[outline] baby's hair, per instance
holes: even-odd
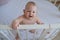
[[[36,6],[36,3],[32,1],[30,1],[25,5],[25,9],[28,5],[31,5]]]
[[[36,5],[35,2],[31,1],[27,3],[26,6],[29,4]]]

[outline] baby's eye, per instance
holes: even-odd
[[[33,13],[35,13],[34,10]]]

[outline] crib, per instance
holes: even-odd
[[[52,24],[47,24],[47,25],[20,25],[20,27],[18,27],[19,30],[18,30],[18,34],[19,34],[20,40],[53,40],[57,36],[58,32],[60,32],[59,26],[60,26],[59,24],[55,24],[55,25],[54,24],[52,25]],[[38,32],[40,32],[40,33],[37,33],[37,31],[34,34],[33,37],[32,37],[33,39],[29,39],[31,37],[28,31],[29,29],[35,29],[38,30]],[[22,30],[19,29],[26,29],[25,31],[23,30],[23,33]],[[50,32],[50,34],[47,33]],[[54,29],[53,27],[55,27]],[[39,34],[38,36],[37,34]],[[25,37],[25,39],[23,39]],[[21,37],[21,36],[23,36]],[[59,25],[59,26],[58,25]],[[57,27],[57,28],[56,27]]]
[[[17,29],[19,30],[17,30],[20,40],[51,40],[55,38],[60,31],[59,27],[60,25],[60,24],[47,24],[43,25],[20,25]],[[15,37],[13,33],[12,34],[12,30],[9,26],[8,28],[8,24],[7,26],[5,25],[0,25],[0,40],[15,40]],[[37,33],[38,35],[37,31],[36,31],[32,37],[33,37],[33,39],[29,39],[30,36],[31,38],[31,36],[28,31],[30,29],[34,29],[38,30],[38,32],[40,32],[38,36]],[[23,37],[27,38],[25,39],[21,38]],[[25,28],[27,30],[23,31]],[[50,34],[46,34],[49,32],[50,32]],[[5,27],[6,27],[6,29],[2,28]],[[22,30],[20,29],[24,29]],[[53,28],[54,27],[56,28]],[[3,29],[3,30],[2,31],[2,29]]]
[[[8,25],[0,25],[0,40],[15,40],[15,36],[13,35],[12,30]]]

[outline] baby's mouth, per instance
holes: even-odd
[[[33,16],[28,16],[31,17]]]

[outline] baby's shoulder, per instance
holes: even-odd
[[[22,21],[23,20],[23,16],[20,16],[15,19],[18,21]]]
[[[19,16],[18,19],[23,19],[23,16]]]

